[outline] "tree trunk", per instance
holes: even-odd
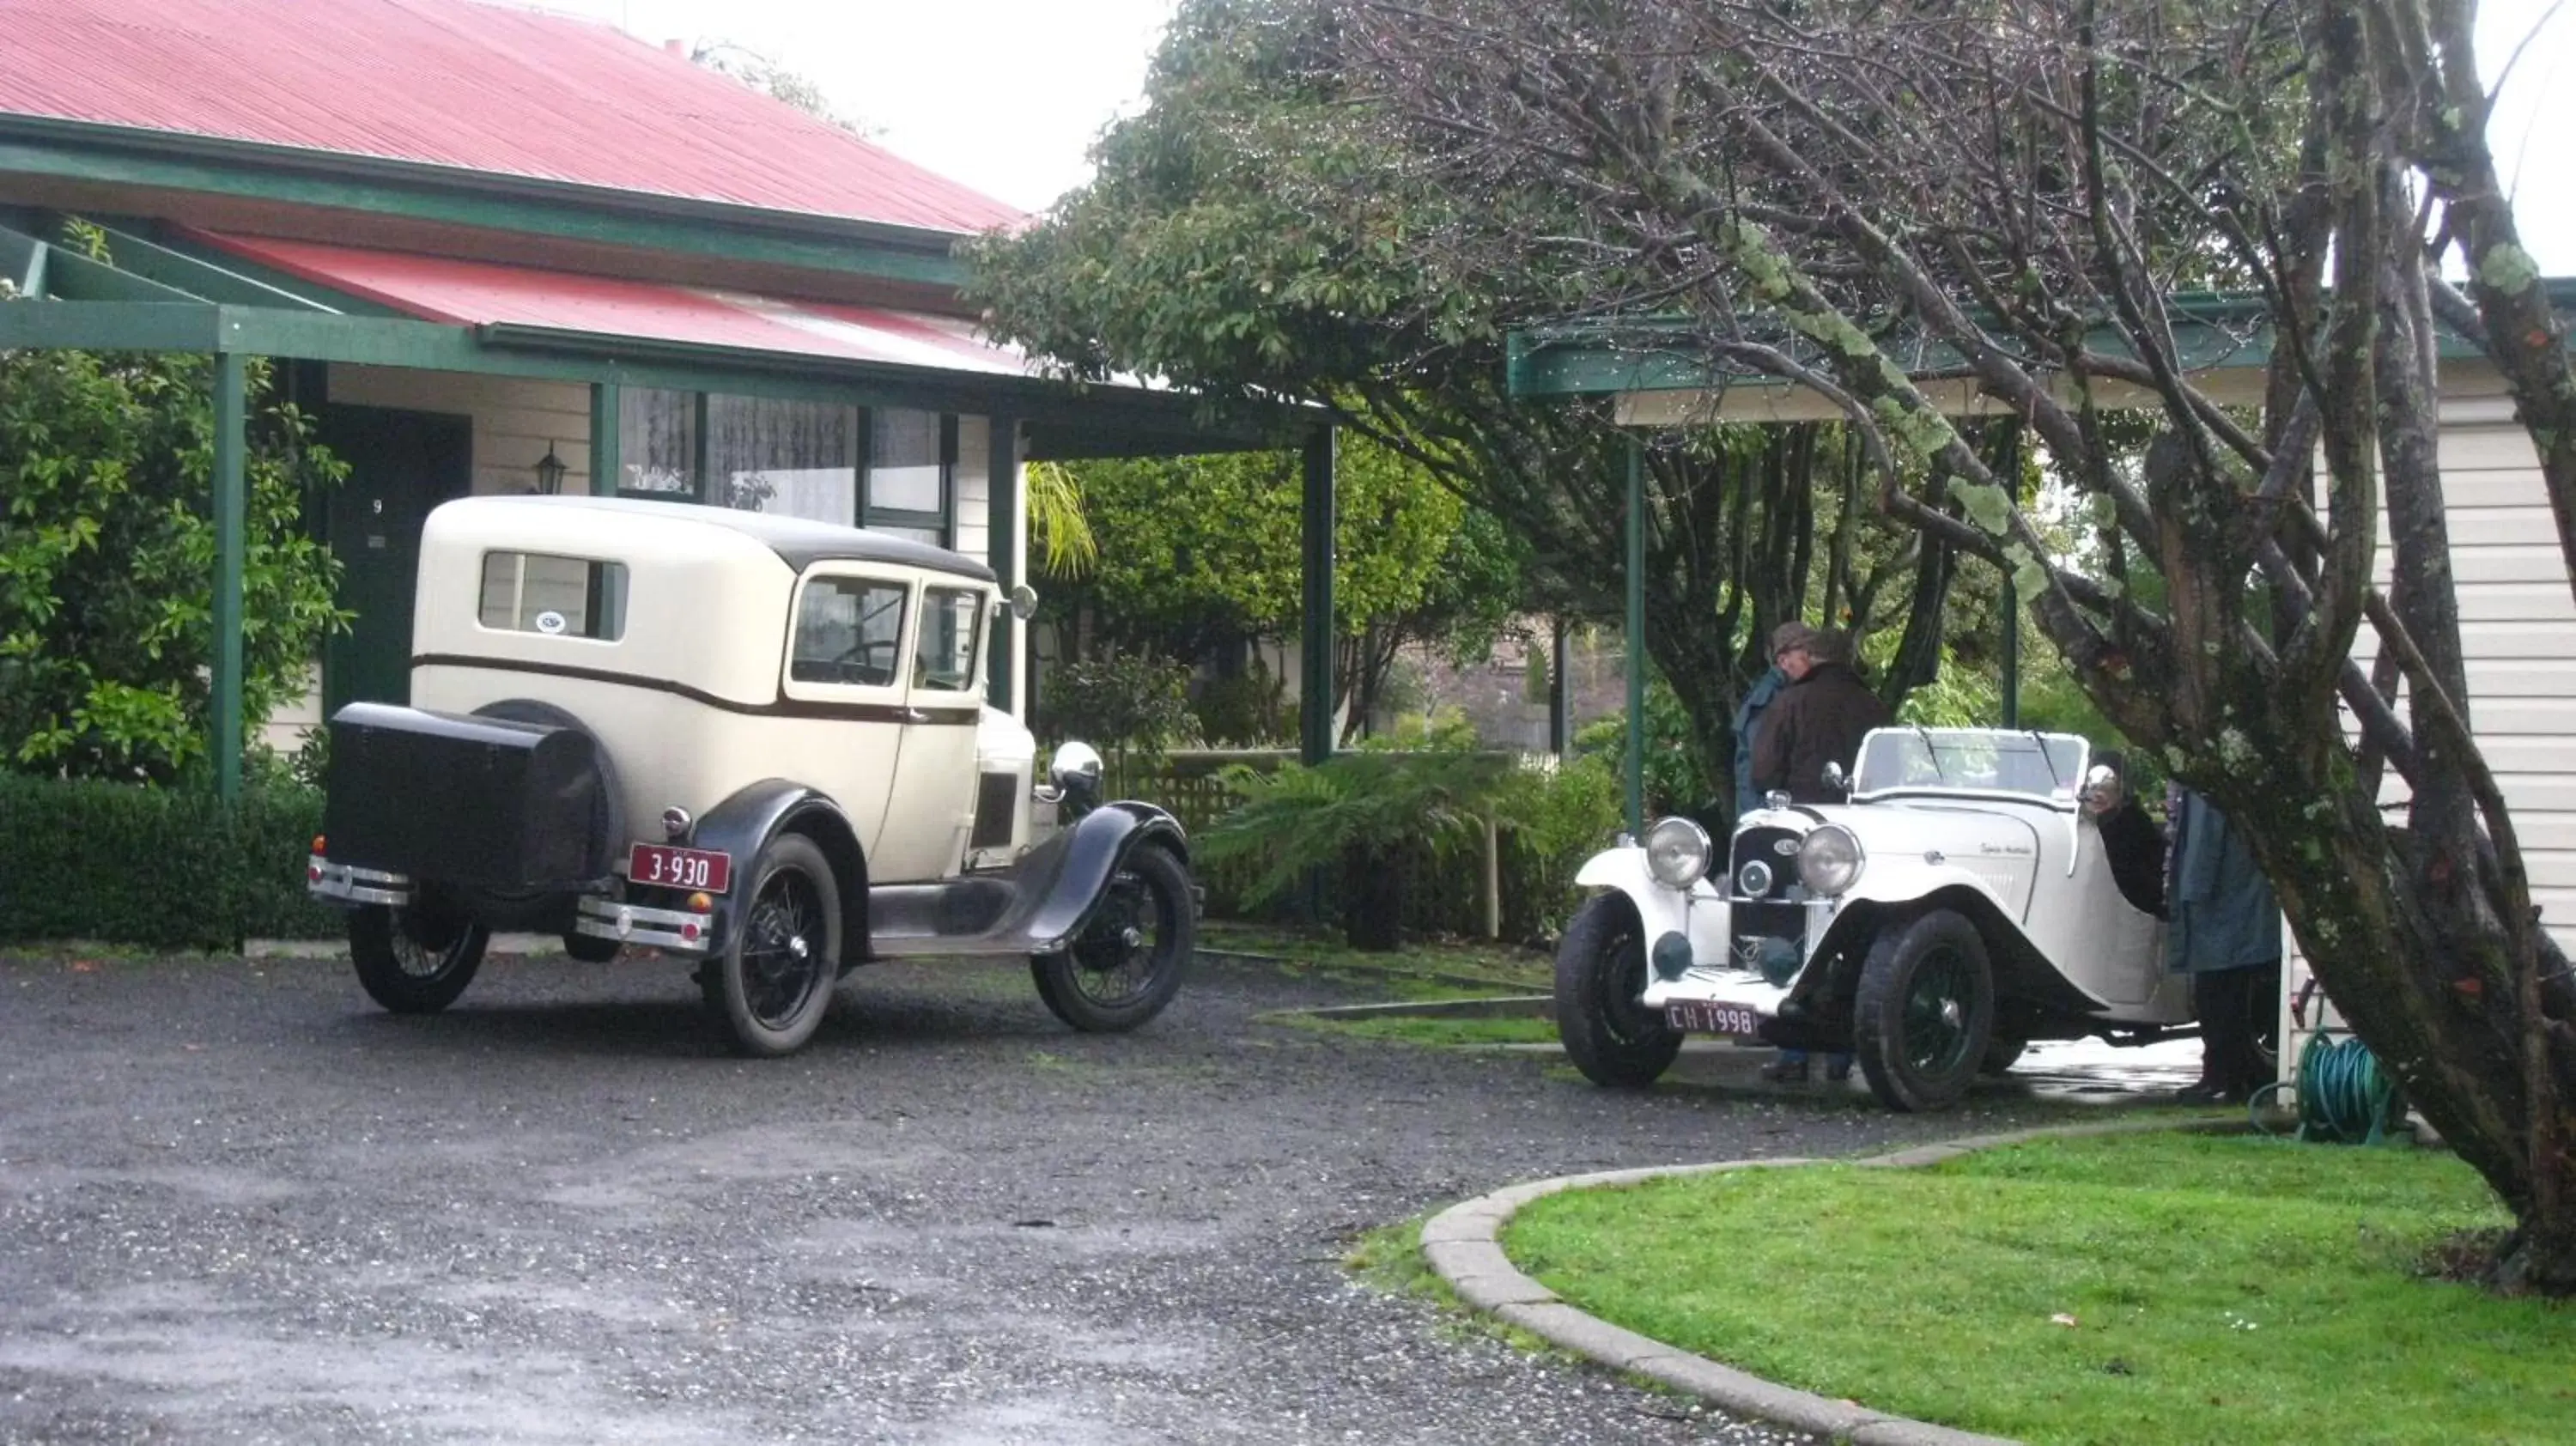
[[[1362,951],[1387,952],[1400,948],[1406,869],[1398,851],[1359,844],[1345,851],[1341,911],[1345,943],[1350,947]]]

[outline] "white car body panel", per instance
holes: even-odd
[[[1023,726],[985,707],[982,655],[1000,590],[987,578],[899,562],[832,558],[797,568],[758,537],[724,524],[722,509],[589,498],[475,497],[439,506],[424,525],[413,617],[412,706],[461,714],[503,699],[529,698],[567,710],[592,730],[615,765],[630,829],[650,842],[648,824],[674,805],[701,816],[747,785],[788,777],[830,797],[850,823],[877,883],[949,879],[965,871],[983,772],[1010,772],[1018,778],[1010,845],[977,850],[977,866],[1001,867],[1031,847],[1035,745]],[[893,681],[874,687],[796,679],[787,665],[796,605],[808,583],[831,576],[883,580],[908,590]],[[579,617],[561,634],[486,625],[480,607],[495,554],[614,563],[626,569],[622,631],[613,639],[579,637]],[[971,685],[957,690],[924,687],[916,666],[925,588],[972,590],[984,600]]]
[[[1992,906],[1986,927],[2006,929],[2089,1006],[2060,1020],[2068,1029],[2171,1026],[2190,1021],[2188,978],[2164,971],[2162,922],[2130,905],[2116,887],[2097,825],[2077,804],[2077,788],[2086,747],[2081,739],[2049,734],[2039,776],[2022,789],[1940,786],[1937,780],[1910,777],[1898,786],[1873,788],[1865,773],[1848,804],[1757,810],[1744,816],[1714,867],[1729,870],[1746,830],[1779,829],[1800,836],[1828,823],[1848,829],[1860,844],[1864,866],[1851,887],[1836,899],[1778,898],[1759,906],[1773,912],[1796,903],[1803,921],[1797,972],[1786,984],[1773,983],[1754,966],[1756,941],[1733,937],[1729,898],[1743,893],[1725,873],[1680,892],[1652,880],[1641,847],[1614,848],[1594,857],[1576,876],[1580,884],[1616,889],[1636,903],[1648,944],[1677,929],[1690,941],[1690,967],[1677,978],[1650,977],[1640,1001],[1650,1007],[1698,1003],[1740,1006],[1770,1017],[1818,986],[1817,954],[1830,939],[1844,947],[1833,926],[1857,906],[1908,906],[1946,891],[1968,891]],[[1990,730],[1947,730],[1940,740],[2027,750],[2026,735]],[[1871,734],[1862,756],[1881,738],[1931,737],[1898,728]],[[1770,860],[1795,878],[1794,854]]]

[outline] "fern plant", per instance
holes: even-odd
[[[1238,765],[1222,775],[1239,804],[1196,840],[1196,852],[1211,862],[1255,858],[1261,867],[1246,889],[1247,901],[1259,903],[1289,893],[1317,870],[1338,870],[1344,939],[1355,949],[1396,949],[1409,862],[1425,854],[1439,859],[1480,846],[1488,820],[1503,827],[1519,827],[1533,816],[1539,781],[1505,755],[1452,748],[1410,752],[1363,748],[1314,767],[1288,764],[1266,774]]]

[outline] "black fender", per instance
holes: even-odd
[[[1118,801],[1099,806],[1060,831],[1023,865],[1025,877],[1041,894],[1021,925],[1034,953],[1052,953],[1080,933],[1121,863],[1138,847],[1158,847],[1170,850],[1186,868],[1189,860],[1186,830],[1172,814],[1155,805],[1134,801]]]
[[[750,784],[732,794],[695,822],[686,845],[725,853],[732,858],[732,885],[715,903],[713,938],[731,940],[753,883],[751,872],[762,849],[780,832],[798,832],[813,840],[834,870],[843,908],[841,972],[867,957],[868,889],[866,861],[855,830],[840,807],[831,798],[808,786],[775,777]]]

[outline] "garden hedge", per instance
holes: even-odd
[[[312,903],[303,890],[310,841],[320,828],[322,801],[319,792],[288,788],[253,790],[228,807],[203,790],[0,775],[0,944],[75,939],[163,948],[238,949],[246,938],[319,938],[342,932],[337,914]]]

